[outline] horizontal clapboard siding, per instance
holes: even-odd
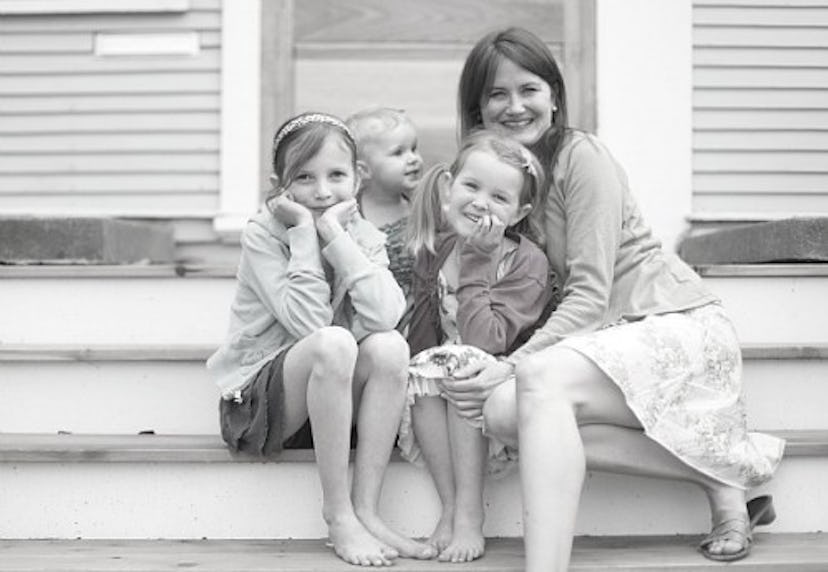
[[[773,218],[796,215],[828,215],[828,2],[812,0],[694,0],[694,83],[693,210],[696,217],[713,220],[717,217]]]
[[[205,217],[216,213],[219,188],[219,152],[221,0],[190,0],[188,9],[181,11],[139,11],[132,13],[43,13],[0,16],[0,155],[0,213],[31,214]],[[150,34],[151,41],[194,36],[198,53],[107,55],[96,53],[96,37],[130,36]]]
[[[591,77],[593,62],[582,55],[581,43],[585,41],[591,50],[593,38],[590,32],[580,35],[579,12],[592,3],[563,0],[494,0],[482,3],[477,0],[342,0],[335,2],[320,0],[304,0],[295,3],[294,53],[295,84],[291,87],[296,110],[324,109],[344,117],[365,106],[382,105],[405,109],[418,128],[421,149],[427,163],[448,158],[455,150],[457,84],[464,59],[475,42],[488,31],[511,25],[527,27],[544,39],[560,59],[572,91],[576,93],[583,77]],[[571,96],[571,119],[585,128],[593,129],[591,103]],[[567,40],[573,48],[567,53]],[[589,113],[580,114],[584,106]]]

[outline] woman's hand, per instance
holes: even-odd
[[[496,387],[505,381],[514,372],[514,366],[508,362],[499,361],[490,363],[482,362],[476,362],[459,369],[455,372],[452,380],[445,381],[442,385],[443,395],[456,409],[461,417],[472,419],[478,419],[482,418],[483,405]]]
[[[313,224],[313,216],[310,210],[292,199],[289,193],[284,193],[269,201],[268,205],[273,216],[279,221],[287,227],[299,226],[305,224]]]
[[[357,214],[357,203],[355,199],[349,199],[333,205],[326,210],[319,218],[316,223],[318,234],[326,244],[335,238],[339,233],[343,232],[348,223]]]
[[[504,222],[495,215],[485,215],[480,218],[474,231],[471,235],[466,238],[466,242],[469,243],[486,252],[492,252],[502,244],[506,226]]]

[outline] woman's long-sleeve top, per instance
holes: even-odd
[[[544,325],[523,345],[510,356],[510,361],[517,362],[521,357],[550,346],[568,336],[587,333],[622,320],[636,320],[651,315],[691,309],[717,300],[694,271],[674,254],[665,252],[644,221],[629,188],[625,172],[600,142],[588,133],[574,132],[566,138],[551,175],[551,182],[543,216],[546,235],[546,251],[552,269],[561,278],[563,285],[561,302]]]
[[[284,349],[325,326],[336,325],[349,329],[358,341],[372,333],[393,330],[405,309],[405,298],[388,268],[384,235],[362,217],[355,217],[340,234],[321,249],[314,225],[303,225],[286,228],[265,208],[246,224],[241,238],[242,250],[237,276],[237,289],[232,303],[228,337],[207,362],[207,367],[225,399],[234,397],[262,366]]]
[[[536,325],[553,293],[553,288],[548,284],[549,274],[548,262],[542,250],[528,239],[519,235],[513,235],[518,245],[511,263],[503,276],[497,277],[497,268],[501,261],[489,253],[467,244],[461,249],[459,281],[457,292],[457,324],[461,341],[495,355],[507,353],[526,331]],[[457,236],[446,231],[437,238],[436,254],[423,250],[414,263],[412,285],[413,309],[408,338],[412,354],[444,343],[444,333],[441,327],[438,275],[449,254],[454,250]]]

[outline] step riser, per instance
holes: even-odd
[[[218,344],[226,333],[229,309],[236,281],[231,278],[188,278],[9,279],[0,279],[0,309],[4,318],[0,323],[0,340],[6,343],[65,343],[68,339],[77,344],[162,343]],[[828,288],[828,277],[709,277],[704,280],[723,300],[744,343],[807,343],[828,342],[828,306],[824,300]]]
[[[0,401],[0,431],[27,433],[67,431],[78,433],[133,434],[150,429],[161,434],[217,434],[219,430],[217,413],[218,391],[208,376],[203,363],[198,361],[178,362],[30,362],[0,361],[0,395],[9,396]],[[744,373],[749,427],[763,429],[828,429],[828,418],[823,407],[828,400],[828,360],[745,360]]]
[[[775,277],[754,277],[705,277],[704,281],[722,300],[735,325],[741,341],[747,343],[799,343],[822,342],[828,340],[828,303],[826,296],[828,292],[828,277],[823,276]]]
[[[312,463],[260,464],[66,464],[34,463],[0,465],[0,506],[0,538],[321,538],[327,535],[320,515],[321,497],[315,468]],[[706,531],[709,520],[703,493],[687,484],[594,473],[588,476],[576,532],[589,535],[694,534]],[[760,491],[775,494],[778,516],[777,523],[762,530],[772,532],[802,532],[828,529],[828,497],[819,489],[828,468],[827,459],[795,457],[786,460],[774,480]],[[407,535],[422,537],[430,533],[438,514],[439,503],[427,473],[404,463],[391,463],[380,510],[390,524]],[[513,474],[503,480],[488,482],[486,491],[487,519],[484,531],[487,536],[521,536],[521,510],[518,478]]]

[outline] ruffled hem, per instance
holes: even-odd
[[[402,457],[416,466],[425,468],[426,464],[413,429],[412,409],[419,397],[441,397],[441,391],[438,384],[439,380],[450,378],[455,370],[478,361],[493,361],[497,359],[476,347],[464,345],[447,345],[427,349],[414,356],[411,360],[409,368],[409,378],[405,403],[398,433],[398,445]],[[509,473],[517,464],[517,450],[488,435],[481,420],[466,420],[470,425],[481,430],[488,439],[487,475],[500,477]]]

